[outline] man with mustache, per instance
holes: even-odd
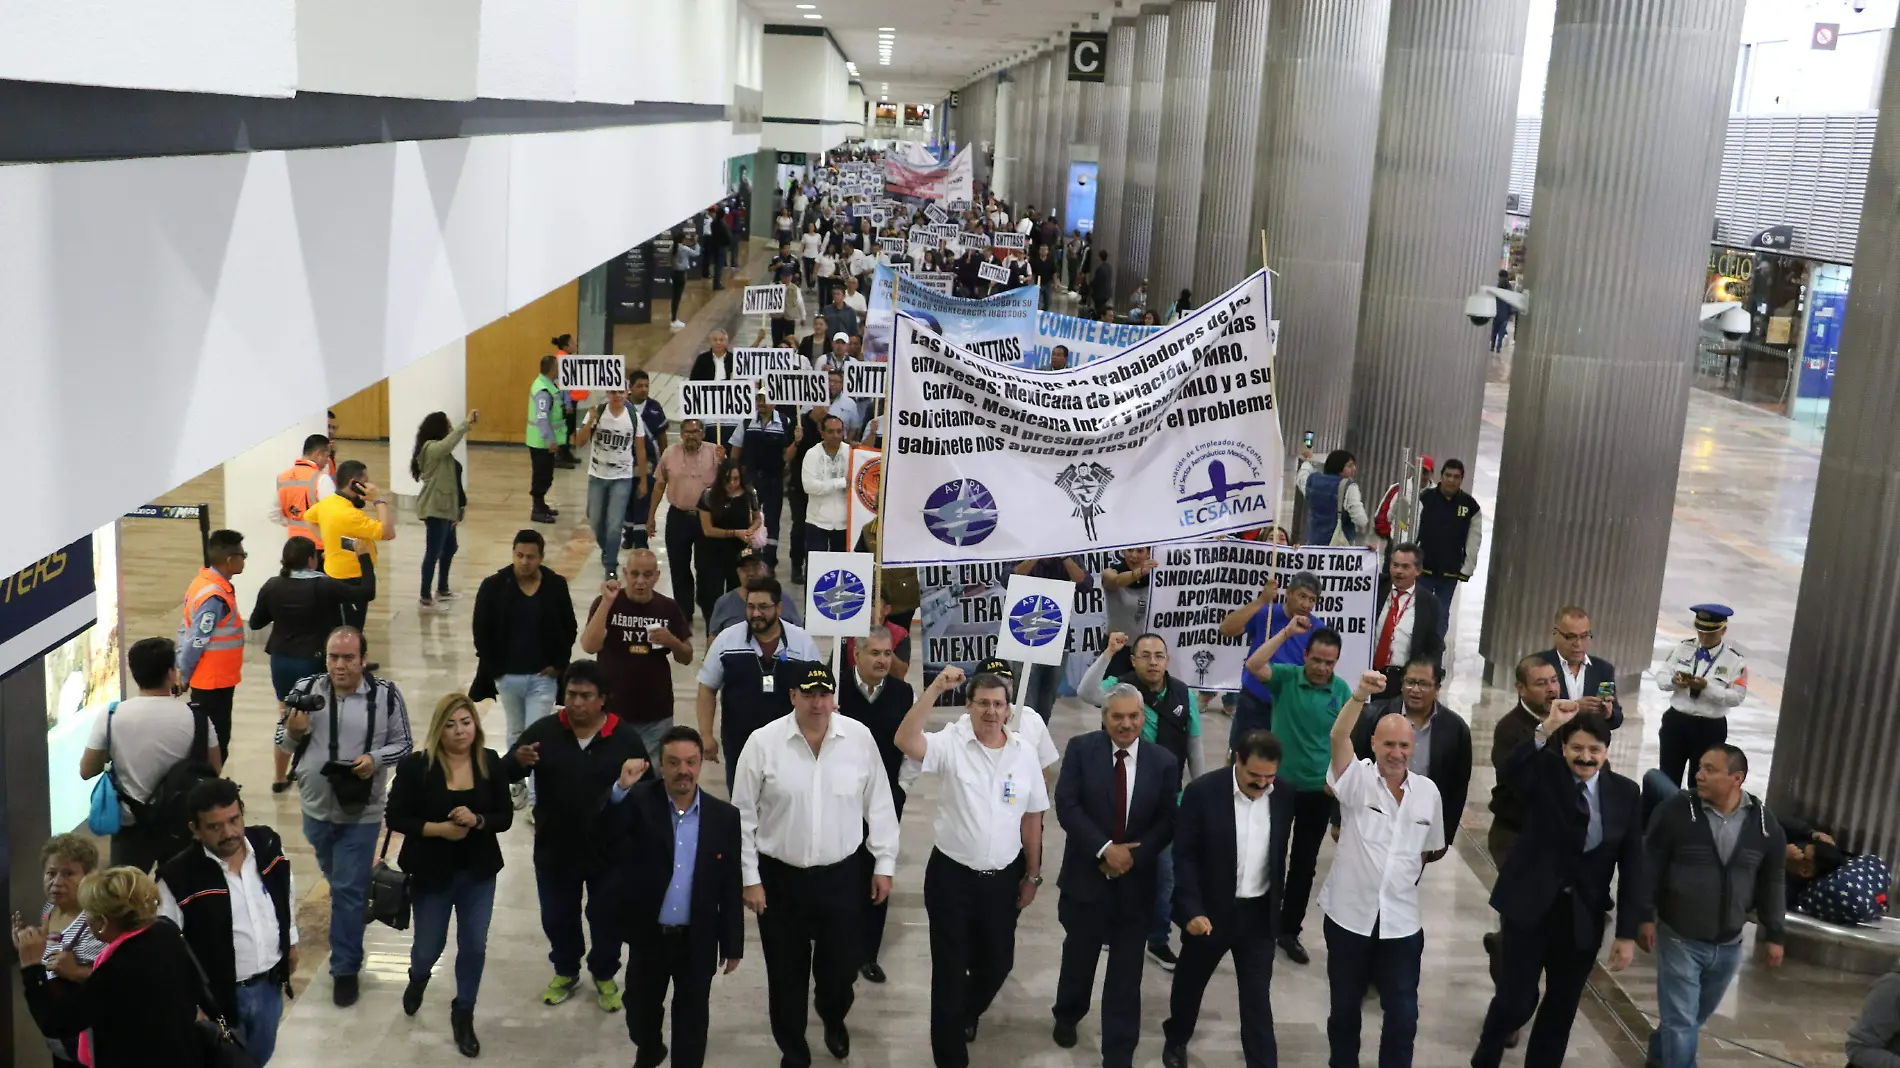
[[[1594,963],[1608,912],[1616,910],[1616,932],[1607,967],[1618,972],[1630,965],[1641,924],[1648,919],[1650,886],[1646,873],[1640,791],[1636,783],[1605,768],[1611,731],[1601,714],[1581,712],[1577,701],[1555,700],[1533,736],[1508,754],[1497,773],[1524,802],[1524,828],[1498,877],[1490,902],[1502,917],[1500,978],[1470,1064],[1474,1068],[1498,1068],[1508,1035],[1534,1019],[1526,1051],[1525,1068],[1557,1068],[1563,1060],[1583,989]],[[1537,997],[1540,977],[1546,985],[1541,1005]],[[1617,885],[1615,899],[1610,890],[1613,874]]]

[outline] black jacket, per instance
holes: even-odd
[[[847,668],[840,681],[837,706],[839,712],[864,724],[870,731],[877,744],[894,797],[899,793],[898,774],[905,757],[895,743],[895,732],[915,701],[914,690],[906,680],[888,676],[875,702],[867,701],[857,684],[854,668]]]
[[[1592,656],[1586,666],[1584,681],[1584,694],[1562,694],[1566,699],[1580,699],[1587,696],[1596,696],[1600,685],[1607,682],[1614,686],[1616,679],[1615,667],[1611,662]],[[1559,653],[1553,648],[1535,654],[1557,669],[1560,687],[1567,689],[1567,681]],[[1606,717],[1610,728],[1615,731],[1623,724],[1624,716],[1620,701],[1613,699],[1610,711]]]
[[[461,840],[424,836],[425,823],[447,821],[449,812],[458,805],[450,800],[444,766],[430,760],[427,751],[417,750],[398,765],[385,808],[385,819],[389,829],[404,836],[398,864],[420,890],[445,886],[457,871],[468,871],[480,877],[498,873],[504,865],[497,837],[511,828],[513,812],[506,766],[493,750],[483,750],[490,772],[484,777],[480,758],[473,761],[475,800],[466,806],[485,822]]]
[[[1650,901],[1642,827],[1640,789],[1634,781],[1601,767],[1598,771],[1598,799],[1603,837],[1597,848],[1585,853],[1586,817],[1578,810],[1576,778],[1554,746],[1540,750],[1534,739],[1517,746],[1496,771],[1501,782],[1507,782],[1524,803],[1526,824],[1498,876],[1490,902],[1506,923],[1537,929],[1560,894],[1569,893],[1577,948],[1600,946],[1606,914],[1616,910],[1616,938],[1634,938],[1641,924],[1649,919]],[[1610,886],[1613,873],[1618,886],[1613,900]]]
[[[601,796],[617,779],[624,762],[649,757],[638,734],[610,713],[590,745],[583,751],[568,724],[565,709],[532,723],[517,737],[517,749],[539,742],[538,763],[531,768],[523,766],[510,753],[505,765],[509,781],[525,780],[531,772],[536,778],[534,858],[535,867],[568,872],[596,873],[616,860],[611,843],[600,838],[595,825]]]
[[[312,659],[322,658],[329,633],[347,622],[344,606],[365,605],[374,600],[376,592],[374,565],[368,554],[358,554],[362,572],[360,582],[343,581],[326,575],[303,578],[276,576],[267,580],[259,591],[247,623],[252,630],[274,627],[266,643],[266,653],[279,656]]]
[[[517,583],[511,566],[505,566],[480,582],[472,614],[473,635],[478,671],[467,695],[476,702],[496,696],[496,684],[503,673],[503,662],[508,653],[510,628],[514,621],[508,607]],[[531,602],[538,610],[537,623],[545,666],[565,671],[579,630],[566,579],[544,566],[541,570],[541,586]]]
[[[199,983],[182,934],[170,921],[162,919],[121,943],[103,963],[96,966],[90,978],[67,997],[51,998],[45,970],[37,961],[20,969],[24,997],[36,1024],[47,1035],[62,1035],[92,1029],[93,1068],[200,1068],[205,1062],[194,1025],[199,1005]]]
[[[689,381],[714,381],[716,374],[714,353],[710,349],[701,352],[696,356],[689,373]],[[730,378],[732,357],[730,348],[723,360],[725,377]]]
[[[658,940],[658,918],[671,877],[674,842],[672,803],[660,780],[653,778],[637,783],[622,802],[612,803],[610,787],[602,793],[601,834],[612,840],[620,861],[618,886],[624,895],[628,940],[637,946]],[[720,959],[742,959],[745,941],[742,900],[741,839],[738,809],[702,790],[688,936],[696,973],[710,978]]]
[[[1446,846],[1452,845],[1467,801],[1473,763],[1473,749],[1469,725],[1462,717],[1440,703],[1430,719],[1431,730],[1428,778],[1438,787],[1443,805]],[[1404,712],[1401,699],[1391,698],[1365,706],[1352,733],[1352,743],[1357,757],[1375,760],[1371,745],[1373,732],[1379,719],[1388,714]]]
[[[1225,767],[1196,779],[1182,792],[1174,840],[1175,890],[1173,905],[1175,922],[1184,925],[1196,917],[1208,917],[1215,931],[1231,931],[1236,920],[1237,850],[1233,797],[1235,782],[1233,769]],[[1283,779],[1276,782],[1269,795],[1271,829],[1267,852],[1269,870],[1268,907],[1276,928],[1284,886],[1288,835],[1293,818],[1295,789]]]
[[[1137,741],[1135,778],[1128,786],[1129,807],[1124,841],[1140,844],[1133,852],[1134,866],[1127,875],[1112,881],[1100,872],[1098,855],[1113,839],[1116,812],[1113,743],[1106,731],[1097,730],[1074,736],[1066,747],[1053,803],[1067,840],[1057,884],[1064,894],[1086,903],[1098,902],[1116,892],[1131,893],[1138,900],[1153,902],[1157,860],[1174,838],[1180,777],[1178,760],[1164,746],[1144,741]]]
[[[1704,942],[1727,942],[1739,937],[1751,911],[1756,914],[1763,941],[1778,944],[1785,942],[1785,832],[1763,801],[1750,796],[1736,842],[1725,864],[1717,853],[1708,814],[1692,789],[1662,803],[1652,815],[1645,837],[1652,898],[1658,920],[1684,938]]]
[[[1495,769],[1502,768],[1511,753],[1524,743],[1532,739],[1541,720],[1520,702],[1505,714],[1494,727],[1491,766]],[[1522,831],[1525,819],[1525,802],[1500,774],[1495,780],[1489,807],[1493,817],[1493,826],[1517,833]]]
[[[237,976],[232,938],[232,912],[226,872],[196,841],[158,867],[156,875],[178,905],[183,921],[185,938],[206,974],[212,996],[229,1022],[238,1018],[237,983],[253,976]],[[275,907],[280,958],[270,975],[278,986],[290,982],[289,941],[295,904],[290,897],[290,863],[283,852],[281,839],[272,828],[259,824],[246,827],[245,835],[261,880]]]
[[[1393,649],[1393,665],[1401,667],[1414,656],[1429,656],[1435,664],[1440,662],[1444,649],[1444,642],[1441,633],[1443,626],[1443,609],[1431,591],[1415,581],[1410,649],[1406,650]],[[1391,598],[1391,583],[1389,574],[1382,574],[1378,580],[1372,638],[1375,649],[1379,638],[1378,628],[1379,613],[1384,611]]]

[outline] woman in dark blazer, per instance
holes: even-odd
[[[414,1015],[420,1008],[430,973],[445,947],[451,911],[457,922],[456,996],[449,1009],[457,1049],[467,1057],[479,1056],[480,1046],[471,1022],[482,974],[498,873],[504,864],[497,837],[511,826],[513,808],[498,754],[484,747],[484,735],[471,700],[461,693],[444,696],[434,711],[424,745],[399,764],[388,798],[385,817],[389,830],[404,835],[398,863],[411,880],[413,895],[413,939],[409,981],[401,998],[405,1014]]]
[[[42,964],[46,935],[38,928],[16,927],[13,932],[25,1000],[37,1026],[49,1037],[91,1030],[81,1044],[82,1060],[88,1050],[93,1068],[147,1068],[156,1064],[176,1068],[199,1068],[206,1062],[195,1026],[201,985],[180,931],[168,921],[158,923],[159,890],[150,876],[131,867],[115,867],[86,876],[79,889],[79,905],[94,936],[105,943],[89,978],[64,997],[55,997]]]

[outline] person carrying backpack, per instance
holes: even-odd
[[[129,866],[147,871],[182,848],[190,839],[182,798],[192,785],[221,772],[223,754],[217,737],[212,733],[206,714],[175,694],[181,689],[173,640],[152,636],[134,644],[126,657],[139,695],[114,703],[95,719],[79,766],[82,779],[92,780],[105,773],[114,785],[120,805],[120,827],[111,837],[110,865]]]

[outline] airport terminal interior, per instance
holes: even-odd
[[[1465,1065],[1612,1068],[1900,1066],[1900,674],[1894,670],[1900,372],[1900,0],[468,0],[187,0],[69,4],[0,3],[0,279],[17,505],[0,536],[0,867],[22,965],[5,970],[0,1055],[7,1065],[459,1065],[803,1067]],[[520,567],[523,530],[570,593],[576,637],[545,674],[579,660],[591,606],[649,557],[692,634],[621,708],[672,707],[673,724],[732,732],[740,708],[799,728],[861,683],[865,636],[891,618],[901,677],[916,691],[998,656],[1061,760],[1002,791],[1015,860],[958,860],[991,806],[974,765],[945,756],[903,791],[881,951],[853,954],[846,1045],[820,975],[803,1051],[783,1035],[784,963],[768,977],[763,913],[739,912],[743,955],[711,977],[701,1055],[670,1001],[660,1044],[629,1041],[665,938],[714,938],[694,880],[739,863],[702,844],[696,877],[609,818],[625,792],[608,767],[581,814],[521,805],[500,835],[438,812],[417,844],[496,842],[479,1000],[450,1020],[468,937],[462,908],[413,1012],[422,921],[366,924],[356,974],[332,959],[336,911],[318,760],[284,786],[281,634],[252,622],[266,580],[361,589],[347,558],[374,545],[374,600],[320,611],[309,689],[359,618],[362,659],[402,693],[417,754],[443,697],[466,693],[487,747],[514,761],[496,658],[528,687],[549,624]],[[275,830],[292,879],[211,867],[186,825],[152,876],[110,887],[184,916],[185,946],[237,941],[216,963],[237,1037],[272,1030],[275,1047],[207,1060],[186,1015],[174,1050],[148,992],[197,988],[191,971],[125,986],[159,938],[105,917],[105,876],[50,889],[48,842],[104,872],[136,828],[96,792],[107,777],[125,799],[141,756],[99,742],[116,705],[138,697],[136,644],[175,642],[183,709],[228,702],[221,774],[239,787],[245,825]],[[1332,716],[1370,679],[1413,759],[1359,746],[1402,806],[1419,779],[1470,781],[1433,821],[1303,809],[1258,890],[1278,908],[1309,834],[1304,930],[1259,932],[1271,993],[1239,949],[1213,966],[1190,1041],[1176,1037],[1202,889],[1251,916],[1249,844],[1188,860],[1188,821],[1245,810],[1250,730],[1273,725],[1283,790],[1305,747],[1336,781]],[[1087,1011],[1062,1018],[1083,913],[1110,908],[1123,829],[1092,831],[1074,755],[1112,724],[1086,676],[1114,635],[1158,649],[1196,713],[1176,729],[1128,659],[1145,711],[1139,762],[1185,763],[1160,945],[1107,929]],[[707,759],[702,796],[737,805],[741,857],[815,878],[835,867],[766,855],[806,835],[878,843],[876,813],[792,785],[855,737],[832,726],[793,756]],[[546,837],[617,858],[589,889],[588,947],[606,930],[621,961],[611,997],[586,974],[552,998]],[[1022,876],[1010,961],[979,1021],[938,1002],[996,969],[978,945],[951,985],[939,956],[978,929],[940,866],[975,888]],[[802,616],[817,660],[706,686],[762,636],[735,567],[743,552]],[[1586,931],[1580,995],[1545,977],[1543,1017],[1499,1025],[1564,953],[1511,911],[1536,882]],[[1371,929],[1423,928],[1409,976],[1349,971],[1346,895],[1371,894]],[[111,948],[77,980],[35,941],[47,902]],[[718,497],[645,509],[652,476],[708,487],[727,456],[750,496],[731,527]],[[930,746],[985,746],[976,680],[925,713]],[[1292,601],[1318,571],[1320,630],[1254,658]],[[837,907],[816,892],[800,938],[835,972]],[[1526,788],[1531,765],[1584,781],[1582,809]],[[1411,662],[1441,682],[1422,719],[1409,716]],[[739,589],[730,628],[708,633],[709,590]],[[1279,721],[1252,719],[1270,654]],[[1672,813],[1709,831],[1671,855]],[[307,529],[321,555],[291,565],[285,540]],[[1197,568],[1168,551],[1193,545],[1234,566]],[[1048,595],[1053,645],[1023,616]],[[1018,790],[1050,806],[1016,830]],[[726,841],[709,803],[692,841]],[[1601,728],[1600,761],[1565,764]]]

